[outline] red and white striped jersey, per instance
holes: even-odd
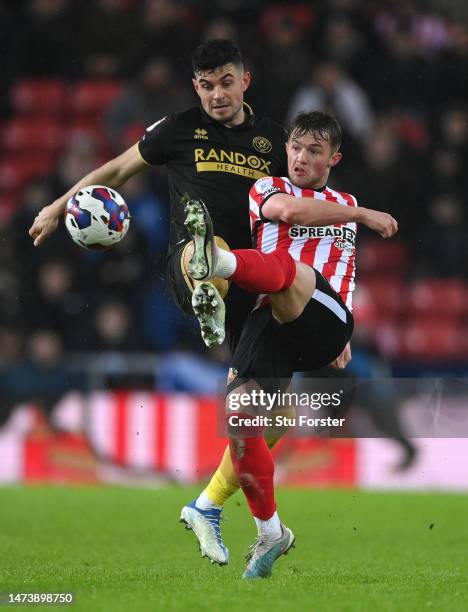
[[[357,227],[356,223],[352,222],[321,227],[290,225],[282,221],[270,221],[262,216],[261,209],[265,201],[274,193],[283,193],[298,197],[308,197],[337,203],[346,206],[357,206],[357,201],[352,195],[335,191],[327,187],[320,191],[299,188],[293,185],[287,177],[266,177],[257,181],[250,190],[250,217],[253,245],[259,251],[267,253],[280,249],[286,249],[296,261],[300,261],[317,269],[330,283],[333,288],[341,297],[349,309],[352,310],[352,293],[355,287],[355,243]]]

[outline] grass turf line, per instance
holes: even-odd
[[[256,612],[283,610],[315,610],[322,612],[450,610],[456,612],[468,609],[468,496],[447,494],[377,493],[350,491],[279,490],[278,505],[281,518],[296,534],[297,546],[294,552],[276,562],[272,579],[251,582],[240,580],[244,566],[243,555],[255,536],[255,529],[242,496],[238,494],[227,503],[223,528],[224,539],[231,551],[231,564],[226,567],[213,566],[199,555],[193,534],[177,522],[181,506],[192,499],[198,489],[174,486],[160,489],[107,488],[9,487],[0,488],[0,592],[74,592],[77,601],[70,610],[126,612],[158,610],[245,611],[247,605]],[[32,609],[14,605],[15,609]]]

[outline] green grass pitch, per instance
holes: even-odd
[[[447,494],[378,493],[351,491],[279,490],[278,497],[280,516],[296,534],[297,545],[294,551],[276,563],[272,579],[257,581],[241,580],[244,552],[255,536],[255,530],[242,495],[238,494],[227,503],[222,532],[231,551],[231,564],[226,567],[213,566],[199,555],[193,534],[178,523],[180,507],[195,496],[196,489],[172,486],[159,489],[108,488],[0,487],[0,592],[73,592],[77,601],[70,609],[96,612],[183,611],[246,611],[315,610],[319,612],[412,611],[468,611],[468,496]],[[17,605],[3,608],[32,609]]]

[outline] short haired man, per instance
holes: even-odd
[[[347,363],[350,357],[349,341],[353,330],[353,320],[351,312],[353,290],[356,224],[362,223],[385,238],[391,237],[398,229],[397,222],[387,213],[359,207],[353,196],[329,189],[326,185],[330,171],[340,160],[341,129],[335,119],[324,112],[300,113],[290,129],[287,142],[288,178],[273,177],[258,180],[250,191],[250,212],[254,249],[226,251],[214,245],[208,212],[201,202],[190,201],[187,207],[186,224],[193,239],[194,254],[189,266],[192,278],[209,280],[213,276],[222,277],[259,296],[256,306],[250,314],[232,360],[237,376],[228,387],[227,408],[230,393],[250,392],[253,382],[260,386],[291,377],[293,372],[317,369],[340,359]],[[292,546],[294,539],[292,532],[280,522],[276,509],[273,481],[274,464],[267,443],[258,430],[249,428],[242,439],[229,432],[229,446],[234,469],[256,522],[259,536],[250,554],[244,578],[268,577],[275,560]],[[204,282],[195,289],[192,299],[195,311],[208,309],[213,296],[210,284]],[[252,416],[247,408],[241,416]]]
[[[240,51],[233,41],[217,39],[204,42],[195,49],[192,59],[194,73],[193,84],[201,105],[159,119],[147,128],[143,138],[122,154],[85,176],[54,202],[41,210],[29,232],[37,247],[56,229],[59,218],[63,215],[68,199],[84,186],[96,183],[118,189],[132,176],[152,166],[167,165],[171,205],[171,217],[167,275],[168,286],[177,304],[192,316],[191,298],[193,284],[186,271],[186,262],[190,255],[190,241],[185,231],[183,206],[180,202],[186,192],[204,201],[213,220],[215,233],[231,248],[248,248],[251,244],[247,205],[250,187],[258,178],[283,173],[286,169],[286,159],[284,150],[285,132],[282,126],[266,118],[256,115],[244,101],[244,96],[252,77],[244,68]],[[234,286],[226,298],[226,325],[231,351],[235,348],[245,319],[252,305],[252,297]],[[204,339],[207,344],[221,343],[224,338],[224,320],[219,321],[220,335]],[[222,280],[218,286],[224,297],[229,284]],[[215,312],[215,316],[222,319],[222,312]]]
[[[159,119],[147,128],[143,138],[122,154],[85,176],[54,202],[40,211],[29,231],[37,247],[55,231],[69,198],[84,186],[95,184],[118,188],[132,176],[152,166],[167,165],[171,205],[170,241],[167,262],[167,282],[175,302],[187,313],[192,315],[191,294],[195,283],[187,273],[187,263],[191,256],[191,242],[184,227],[183,197],[186,192],[204,201],[211,216],[219,244],[237,249],[251,247],[248,207],[248,194],[253,183],[260,178],[286,174],[285,133],[283,127],[267,118],[256,115],[244,101],[244,95],[250,84],[251,76],[244,68],[240,51],[232,41],[217,39],[206,41],[197,47],[192,57],[194,87],[201,105]],[[245,321],[253,305],[253,296],[233,284],[225,298],[226,314],[225,326],[228,336],[231,352],[235,351]],[[212,309],[209,314],[200,313],[202,335],[207,345],[221,343],[224,337],[224,306],[222,298],[226,295],[228,284],[225,280],[213,281]],[[216,503],[234,491],[227,484],[233,466],[223,460],[212,478],[211,489]],[[217,545],[220,513],[198,512],[195,517],[202,533],[208,534],[211,545]],[[227,562],[227,551],[223,545],[215,559],[222,563]]]

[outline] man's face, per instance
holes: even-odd
[[[334,166],[341,160],[341,153],[332,149],[328,140],[317,139],[315,135],[311,134],[299,135],[293,133],[286,144],[286,148],[288,161],[288,173],[289,177],[294,184],[301,188],[308,188],[321,187],[326,184],[330,170]]]
[[[251,78],[249,73],[244,71],[233,64],[229,63],[215,69],[196,73],[193,83],[196,91],[200,98],[202,106],[206,113],[215,120],[229,127],[243,122],[244,118],[243,104],[244,94],[250,83]]]

